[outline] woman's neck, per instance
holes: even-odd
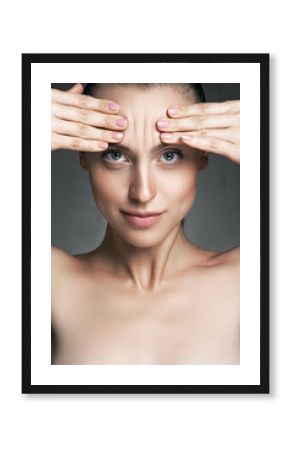
[[[165,286],[167,280],[169,280],[182,269],[193,255],[194,245],[189,242],[183,231],[181,225],[175,228],[158,244],[152,247],[142,248],[133,246],[122,238],[108,225],[105,237],[100,247],[97,249],[100,256],[106,259],[114,273],[123,276],[128,277],[131,285],[141,292],[155,291]]]

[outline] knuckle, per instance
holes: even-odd
[[[209,138],[208,141],[208,145],[210,149],[215,150],[219,148],[219,145],[217,140],[213,138]]]
[[[87,123],[88,121],[89,115],[88,111],[83,109],[79,111],[79,121],[83,123]]]
[[[97,139],[99,143],[102,141],[107,141],[110,137],[110,132],[106,132],[105,130],[100,130],[102,129],[98,130],[98,133],[96,137],[94,138]]]
[[[109,117],[107,118],[105,118],[104,123],[105,127],[111,129],[111,128],[115,128],[116,127],[115,123],[115,119],[113,119]]]
[[[204,124],[204,118],[201,116],[197,116],[195,117],[194,118],[194,125],[195,125],[200,128],[203,128]]]
[[[199,109],[201,113],[205,113],[207,110],[207,104],[205,103],[200,103],[198,106]]]
[[[79,98],[78,102],[78,106],[81,108],[86,109],[87,107],[87,99],[85,95],[81,95]]]
[[[71,141],[71,147],[74,149],[80,149],[81,147],[81,140],[77,138],[73,138]]]
[[[87,132],[87,128],[86,125],[82,124],[81,124],[79,125],[78,126],[78,135],[82,137],[86,136]]]

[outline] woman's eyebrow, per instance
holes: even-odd
[[[121,149],[125,150],[129,153],[130,153],[134,154],[135,152],[130,148],[121,144],[110,143],[109,146],[115,149]],[[160,143],[160,144],[154,147],[152,147],[150,153],[153,153],[166,147],[172,146],[172,144],[166,143]],[[176,144],[175,145],[176,147]]]

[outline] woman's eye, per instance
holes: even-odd
[[[102,155],[103,158],[110,162],[118,162],[123,161],[121,158],[121,157],[123,154],[121,151],[117,150],[109,150],[111,151],[104,152]],[[111,156],[113,157],[109,157],[109,155]]]
[[[125,155],[122,151],[118,150],[109,150],[107,151],[102,153],[102,158],[111,163],[116,164],[114,163],[126,162]],[[171,150],[173,151],[167,151],[161,154],[162,162],[169,164],[170,164],[174,163],[183,157],[183,156],[181,152],[176,150]]]
[[[182,156],[183,156],[181,152],[175,150],[173,151],[167,151],[162,154],[162,156],[166,156],[165,161],[170,163],[173,162],[174,162],[182,158]],[[176,156],[175,158],[173,157]]]

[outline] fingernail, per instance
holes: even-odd
[[[111,111],[115,111],[119,109],[119,105],[115,103],[109,103],[108,105],[108,109],[113,110]]]
[[[113,132],[112,135],[113,139],[121,139],[123,137],[123,133],[121,132]]]
[[[162,128],[164,128],[168,126],[169,126],[169,122],[166,120],[158,120],[157,124]]]
[[[127,122],[125,119],[118,119],[117,121],[116,119],[116,124],[119,126],[124,127],[122,126],[126,126]]]
[[[100,142],[99,144],[99,148],[102,149],[106,149],[108,145],[106,142]]]
[[[180,111],[178,107],[174,106],[172,107],[170,107],[168,111],[171,115],[179,115],[180,113]]]

